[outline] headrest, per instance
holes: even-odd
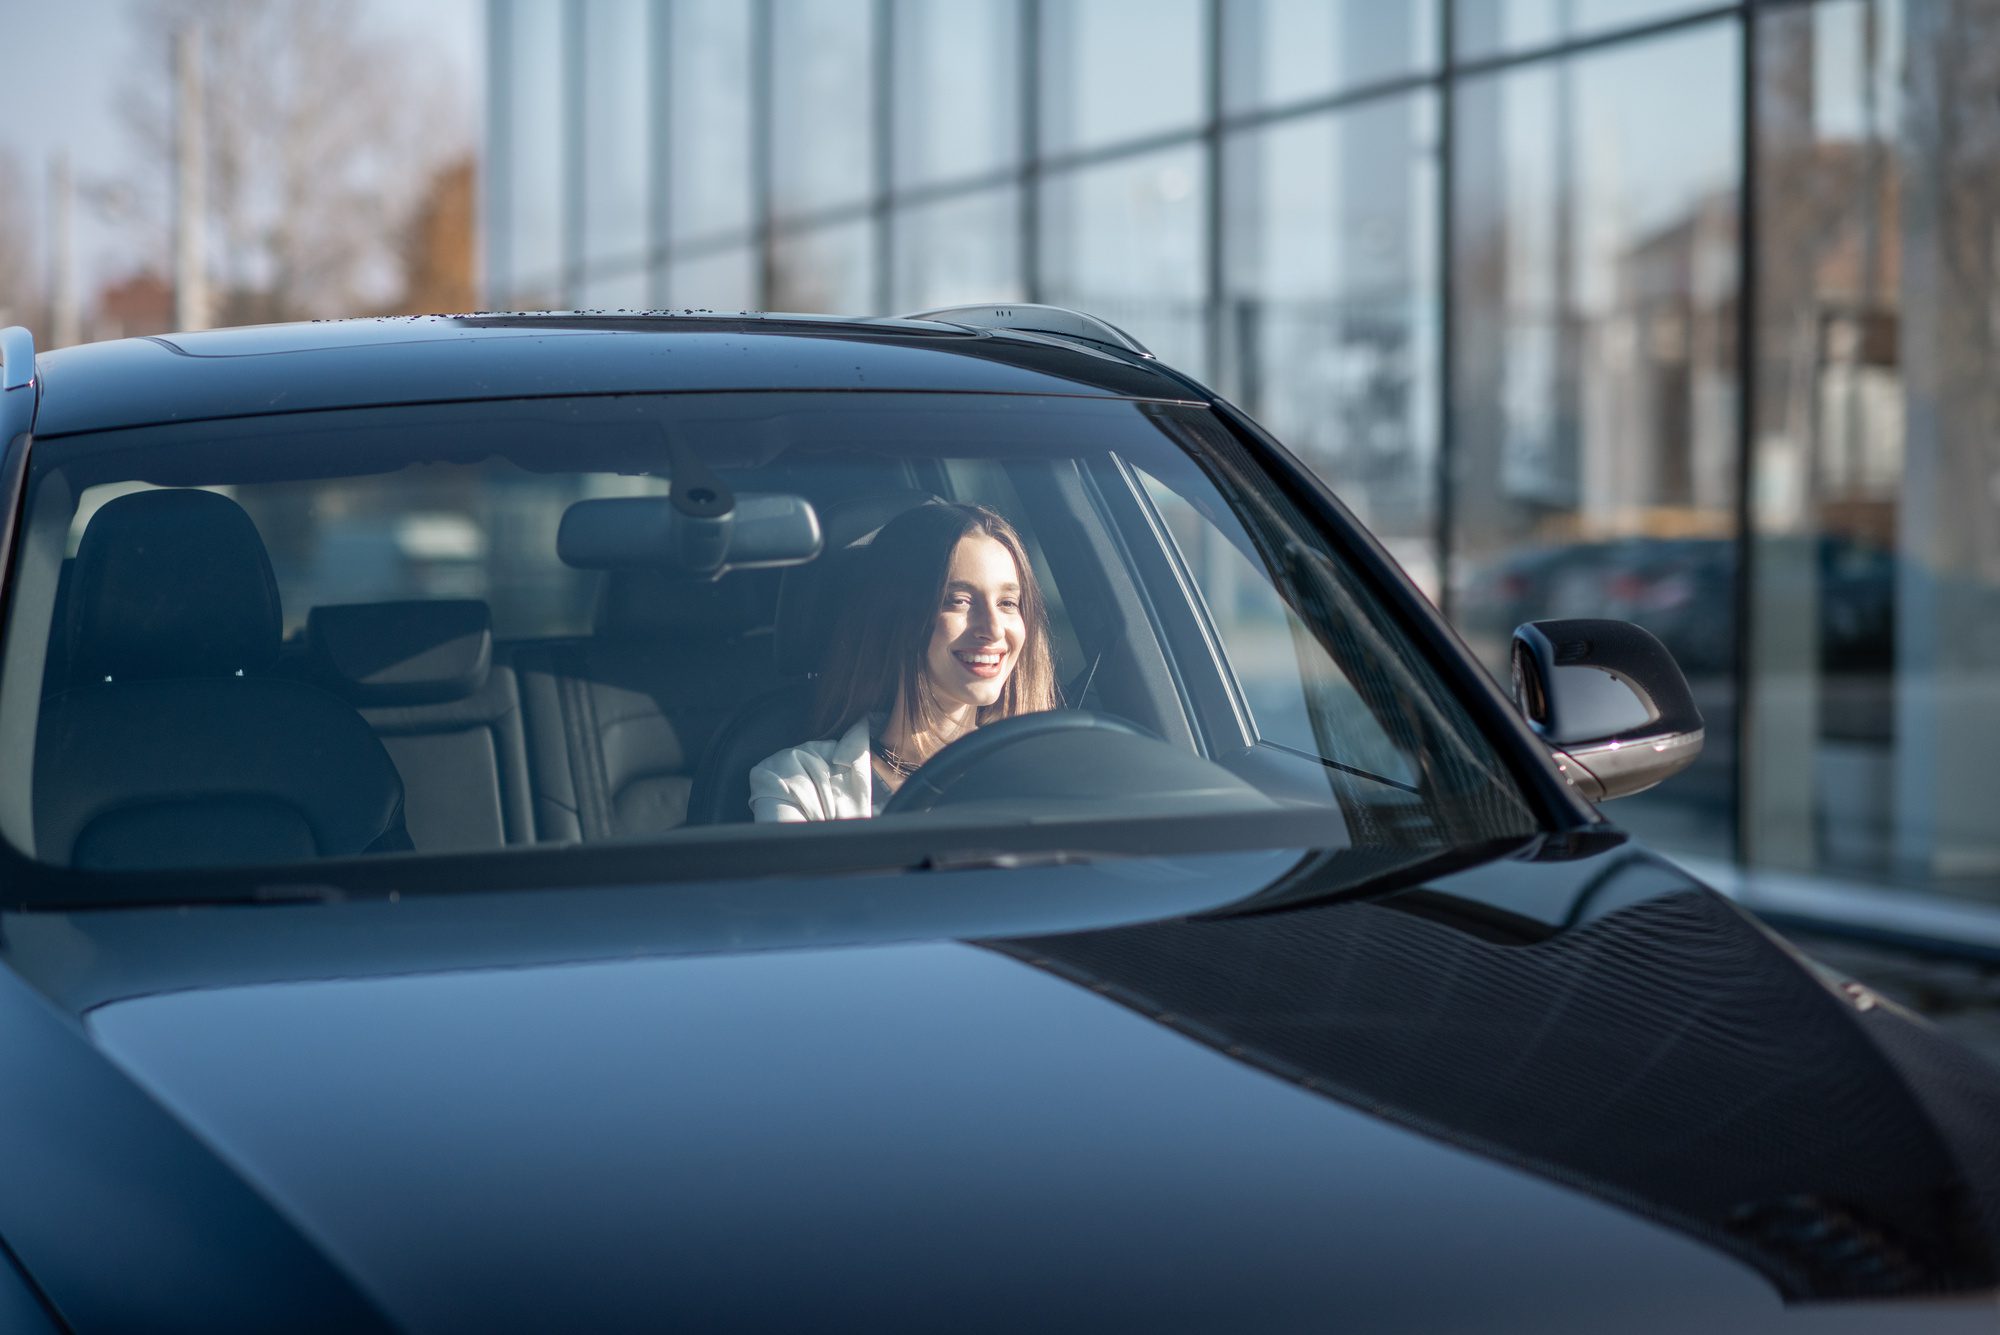
[[[114,498],[100,508],[87,525],[75,560],[69,628],[73,676],[89,681],[224,676],[263,671],[276,659],[282,627],[278,592],[265,546],[247,513],[231,498],[200,489],[147,490]]]
[[[881,527],[901,513],[936,498],[922,490],[907,490],[850,500],[820,509],[826,542],[822,556],[808,564],[786,570],[780,587],[774,630],[774,649],[780,674],[800,677],[817,671],[847,594],[842,586],[850,581],[857,548],[863,548]]]
[[[684,578],[665,571],[627,569],[607,571],[600,586],[594,621],[595,633],[601,637],[624,640],[724,639],[740,635],[757,625],[760,611],[769,605],[769,584],[756,581],[757,572],[735,572],[713,581]]]
[[[441,702],[466,697],[483,687],[492,665],[492,638],[489,606],[480,600],[425,600],[313,607],[307,617],[307,641],[330,688],[356,705],[409,705]]]

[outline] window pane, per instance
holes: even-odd
[[[665,479],[647,476],[537,473],[496,458],[477,465],[415,463],[389,474],[208,488],[230,497],[248,514],[270,559],[286,636],[297,636],[315,606],[406,600],[477,598],[489,604],[495,634],[509,638],[589,634],[592,595],[600,576],[564,565],[555,556],[555,537],[563,506],[589,496],[666,495]],[[70,529],[68,548],[73,557],[92,518],[111,500],[155,487],[120,481],[83,488]]]
[[[1173,149],[1048,178],[1043,199],[1042,300],[1091,313],[1123,328],[1165,360],[1200,374],[1205,361],[1202,333],[1205,250],[1203,211],[1205,176],[1201,158],[1194,149]]]
[[[504,272],[499,273],[500,303],[517,309],[562,306],[564,172],[562,162],[563,84],[563,11],[559,5],[513,2],[494,9],[494,22],[504,25],[505,71],[497,74],[507,91],[507,142],[498,149],[506,156],[502,227]]]
[[[1759,234],[1753,672],[1749,854],[1756,862],[2000,898],[2000,831],[1993,823],[1989,773],[2000,724],[2000,529],[1994,522],[2000,453],[1991,424],[2000,418],[1992,220],[2000,211],[2000,81],[1989,56],[2000,42],[2000,11],[1994,5],[1840,1],[1758,15]]]
[[[752,213],[750,88],[750,5],[734,0],[677,0],[663,10],[671,27],[667,47],[669,91],[668,119],[670,188],[668,194],[669,231],[676,240],[748,229]]]
[[[874,189],[873,116],[876,92],[873,63],[872,0],[773,0],[772,207],[777,214],[793,215],[864,200]]]
[[[1019,0],[897,0],[892,17],[895,58],[895,177],[898,185],[907,186],[986,173],[1012,166],[1019,157],[1019,40],[1021,21]]]
[[[1056,152],[1094,147],[1193,126],[1203,114],[1202,5],[1196,0],[1075,0],[1041,7],[1042,148]]]
[[[1635,621],[1659,635],[1686,671],[1707,724],[1707,746],[1694,769],[1654,792],[1620,801],[1618,818],[1672,848],[1728,853],[1733,810],[1736,505],[1735,316],[1739,107],[1730,97],[1688,99],[1678,90],[1725,85],[1737,62],[1737,27],[1723,23],[1697,32],[1467,83],[1457,144],[1454,261],[1458,318],[1451,542],[1453,616],[1480,657],[1504,680],[1511,627],[1539,617],[1607,616]]]
[[[579,309],[600,311],[619,310],[643,310],[650,307],[648,274],[645,268],[633,265],[625,265],[585,275],[577,302]]]
[[[1438,56],[1435,0],[1412,0],[1386,5],[1377,0],[1238,0],[1224,6],[1225,102],[1230,110],[1247,110],[1328,95],[1355,86],[1431,68]]]
[[[691,256],[678,256],[656,274],[656,304],[662,308],[728,311],[757,310],[761,304],[757,298],[757,253],[749,247],[732,247],[724,250]]]
[[[774,244],[772,288],[768,304],[771,310],[813,313],[864,314],[875,313],[874,227],[867,219],[780,237]]]
[[[1217,527],[1221,517],[1203,511],[1147,473],[1139,474],[1200,594],[1203,607],[1229,661],[1259,742],[1357,767],[1400,784],[1415,784],[1420,776],[1373,716],[1353,682],[1246,555],[1255,549],[1239,528],[1232,532]]]
[[[1371,103],[1353,110],[1232,136],[1225,144],[1225,384],[1234,398],[1323,474],[1433,598],[1438,593],[1434,529],[1437,399],[1436,124],[1429,94]]]
[[[945,305],[1022,300],[1023,292],[1020,277],[1020,194],[1010,188],[903,209],[893,219],[892,306],[901,312]]]
[[[1630,26],[1672,18],[1683,13],[1716,7],[1716,0],[1457,0],[1455,39],[1458,56],[1474,58],[1499,52],[1552,44]]]
[[[638,266],[648,244],[650,125],[647,73],[649,10],[644,0],[601,0],[584,8],[585,85],[583,91],[584,263],[595,268],[610,262]]]

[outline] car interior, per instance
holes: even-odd
[[[659,839],[689,827],[749,822],[748,770],[771,753],[807,740],[814,680],[869,537],[899,512],[937,498],[989,504],[1016,523],[1047,600],[1064,709],[1121,725],[1087,740],[1047,797],[1071,813],[1099,801],[1157,815],[1220,803],[1324,806],[1357,838],[1405,829],[1422,808],[1417,757],[1442,726],[1410,704],[1409,661],[1377,653],[1338,663],[1286,603],[1258,540],[1185,449],[1194,412],[1101,401],[977,413],[892,397],[692,396],[633,415],[629,402],[356,411],[307,433],[281,418],[217,429],[157,428],[109,441],[37,443],[41,457],[12,594],[0,736],[33,729],[32,811],[0,810],[0,829],[44,863],[108,871]],[[693,574],[671,549],[669,505],[713,489],[779,515],[777,546],[737,535],[762,557]],[[786,554],[784,532],[810,524],[813,542]]]

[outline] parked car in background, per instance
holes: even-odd
[[[1503,650],[1515,625],[1544,617],[1593,616],[1632,620],[1658,635],[1691,677],[1731,671],[1734,651],[1733,619],[1717,613],[1734,605],[1735,544],[1725,539],[1626,537],[1519,549],[1473,573],[1459,598],[1467,639]]]
[[[1736,541],[1730,538],[1631,537],[1520,547],[1470,572],[1455,601],[1467,639],[1488,658],[1503,654],[1514,625],[1546,617],[1610,617],[1639,623],[1661,638],[1690,677],[1731,674],[1735,669],[1735,619],[1728,614],[1737,599]],[[1822,670],[1831,673],[1888,674],[1894,658],[1895,553],[1859,535],[1823,534],[1812,540],[1810,562],[1793,561],[1783,548],[1798,539],[1776,538],[1761,544],[1767,560],[1787,571],[1810,570],[1812,584],[1792,591],[1817,609]]]
[[[1104,322],[1042,307],[976,307],[895,320],[721,315],[498,315],[280,326],[81,346],[36,358],[19,330],[1,338],[0,943],[0,1324],[21,1330],[728,1330],[1990,1331],[2000,1277],[2000,1074],[1866,989],[1817,968],[1732,904],[1627,837],[1591,803],[1666,780],[1702,745],[1702,718],[1661,641],[1584,604],[1512,638],[1512,704],[1323,484],[1238,411]],[[997,511],[1020,536],[1011,582],[939,586],[940,616],[1019,617],[1048,650],[1055,703],[966,732],[913,769],[872,819],[752,823],[751,770],[821,735],[813,711],[884,568],[880,535],[939,501]],[[1707,547],[1617,553],[1634,617],[1710,596]],[[954,658],[983,681],[1025,652],[1012,633]],[[1030,584],[1046,597],[1046,624],[1016,607]]]

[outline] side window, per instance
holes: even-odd
[[[465,598],[487,601],[497,636],[531,638],[588,633],[597,575],[563,566],[556,556],[556,531],[566,505],[594,496],[666,494],[667,482],[658,477],[611,474],[540,474],[497,460],[477,465],[417,464],[389,473],[208,488],[232,497],[254,521],[272,563],[288,634],[298,631],[312,607],[329,604]],[[73,556],[92,515],[115,496],[150,487],[142,482],[91,486],[84,491],[68,537]]]
[[[1233,671],[1259,742],[1368,771],[1406,785],[1418,778],[1412,760],[1393,744],[1344,672],[1283,601],[1269,576],[1254,566],[1245,534],[1218,529],[1218,522],[1235,522],[1219,509],[1202,510],[1145,470],[1136,470],[1204,604],[1213,632]]]

